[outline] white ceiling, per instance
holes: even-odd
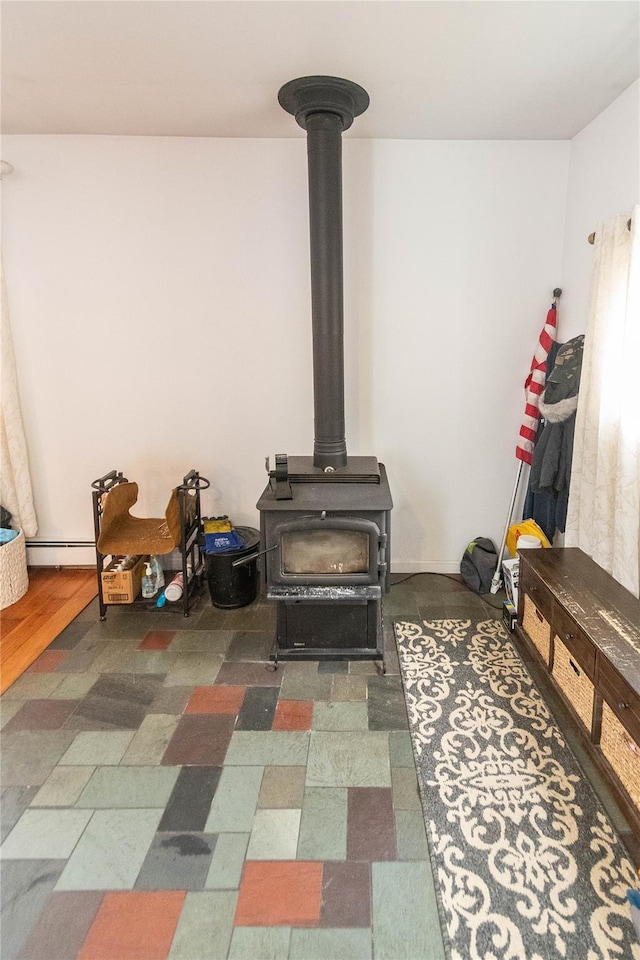
[[[639,3],[622,0],[356,0],[225,0],[2,0],[3,132],[27,134],[102,134],[216,137],[292,137],[305,135],[277,103],[278,88],[289,79],[310,74],[328,74],[352,79],[369,90],[371,106],[346,135],[363,138],[450,139],[571,139],[640,75]]]

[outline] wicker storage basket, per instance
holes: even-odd
[[[594,685],[560,638],[556,635],[554,639],[554,659],[552,675],[576,713],[587,729],[591,731],[592,727],[594,694]]]
[[[640,808],[640,746],[627,731],[607,703],[603,701],[602,721],[600,745],[603,754],[615,772],[631,798],[636,807]]]
[[[21,530],[16,538],[0,546],[0,609],[4,609],[18,601],[27,591],[29,585],[26,556],[26,548],[24,534]]]
[[[523,627],[529,637],[546,663],[550,664],[550,652],[551,630],[550,625],[538,610],[533,602],[527,594],[524,594]]]

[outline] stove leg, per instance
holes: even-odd
[[[274,644],[273,667],[273,672],[277,671],[279,666],[279,662],[278,639],[276,635]]]
[[[384,624],[382,612],[382,604],[378,602],[377,617],[377,645],[381,652],[381,656],[380,660],[381,666],[381,670],[379,669],[382,675],[386,675],[385,648],[385,643]]]

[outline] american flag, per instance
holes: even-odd
[[[530,372],[525,383],[525,410],[519,432],[518,442],[516,446],[516,457],[528,464],[532,463],[533,452],[540,416],[538,405],[540,397],[544,391],[547,369],[547,359],[552,345],[556,338],[557,324],[557,309],[555,301],[548,312],[545,324],[541,332],[531,366]]]

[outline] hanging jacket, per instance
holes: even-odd
[[[579,335],[561,346],[558,351],[553,369],[547,379],[539,407],[544,422],[534,449],[529,484],[530,491],[533,495],[534,513],[531,514],[543,528],[551,540],[556,528],[564,531],[571,470],[575,424],[584,341],[584,335]],[[534,514],[537,507],[541,515],[540,519]]]

